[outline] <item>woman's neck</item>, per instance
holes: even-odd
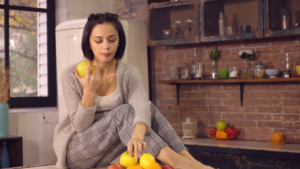
[[[117,62],[114,58],[112,61],[108,63],[104,63],[96,64],[96,66],[98,70],[99,71],[101,76],[105,76],[116,72]]]

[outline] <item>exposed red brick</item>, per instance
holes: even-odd
[[[160,99],[159,103],[158,101],[159,105],[176,105],[177,103],[177,99]]]
[[[271,90],[271,86],[269,84],[267,85],[260,85],[254,84],[256,85],[252,85],[248,84],[250,85],[247,84],[246,87],[247,90],[253,90],[257,91],[262,90]]]
[[[226,92],[208,92],[207,95],[208,98],[230,98],[230,93]]]
[[[272,133],[272,129],[268,128],[261,128],[251,127],[247,127],[246,129],[246,133],[249,134],[255,134],[264,135],[268,135]]]
[[[209,108],[210,112],[231,112],[232,109],[231,106],[210,106]]]
[[[257,54],[270,53],[277,53],[281,52],[281,47],[276,47],[278,46],[274,47],[258,47],[256,48],[256,52]]]
[[[164,105],[158,105],[156,106],[159,111],[165,111],[166,110],[166,106]]]
[[[208,111],[208,107],[206,106],[188,106],[187,110],[190,111]]]
[[[209,119],[220,119],[221,117],[221,113],[209,113],[208,116]]]
[[[198,113],[199,112],[189,112],[181,111],[183,112],[178,112],[178,116],[181,120],[182,118],[182,122],[183,121],[187,120],[185,119],[189,117],[192,118],[193,121],[197,120],[199,118]]]
[[[184,53],[177,53],[173,54],[165,54],[165,58],[166,60],[171,59],[185,59],[185,57]]]
[[[244,93],[243,97],[246,98],[255,98],[256,96],[255,97],[255,92],[244,92]],[[240,92],[231,92],[231,98],[240,98]]]
[[[200,102],[201,105],[221,105],[222,104],[222,100],[218,99],[201,99]]]
[[[284,38],[272,39],[270,40],[270,44],[271,46],[280,45],[290,45],[297,44],[297,37],[294,37],[290,38]]]
[[[222,113],[222,119],[227,119],[238,120],[242,120],[246,119],[246,114],[242,113],[237,113],[225,112],[227,113]]]
[[[256,92],[256,97],[259,98],[280,98],[281,96],[281,92]]]
[[[281,132],[285,134],[286,135],[300,136],[299,135],[299,130],[297,129],[274,129],[274,132]]]
[[[146,5],[146,1],[142,0],[137,0],[139,1],[135,1],[135,6]]]
[[[168,117],[167,119],[169,123],[177,124],[181,124],[182,123],[182,119],[181,119],[177,117]]]
[[[257,106],[261,105],[264,106],[271,105],[271,100],[269,99],[245,99],[244,102],[245,105],[259,105]]]
[[[257,107],[257,112],[260,113],[282,113],[283,112],[283,108],[281,107]]]
[[[300,104],[300,99],[274,99],[273,101],[273,105],[276,106],[299,106]]]
[[[179,103],[181,104],[179,105],[199,105],[200,102],[199,99],[180,99]]]
[[[199,118],[208,118],[209,114],[208,112],[199,112]]]
[[[292,121],[294,122],[299,121],[299,115],[292,115],[278,114],[274,114],[273,116],[273,120],[280,121],[284,121],[284,122],[288,121]]]
[[[283,122],[283,128],[286,129],[294,129],[294,122]]]
[[[177,112],[171,112],[167,111],[169,112],[165,111],[161,111],[161,113],[164,117],[168,119],[169,118],[176,118],[177,116]]]
[[[176,62],[176,66],[178,66],[191,65],[194,61],[194,59],[190,59],[192,58],[188,59],[177,59]]]
[[[296,122],[292,124],[294,125],[294,129],[300,129],[300,122]]]
[[[239,57],[237,56],[222,56],[224,57],[220,57],[219,61],[220,59],[220,62],[240,62],[243,60]]]
[[[222,57],[230,55],[230,50],[224,50],[226,49],[222,50],[221,49],[220,56]]]
[[[225,90],[240,90],[240,86],[238,85],[222,85],[224,91]]]
[[[252,107],[242,106],[244,107],[238,106],[234,106],[232,112],[236,112],[247,113],[245,112],[250,113],[255,113],[256,111],[256,107]]]
[[[270,54],[271,61],[277,61],[284,60],[286,55],[286,53],[277,53],[275,54]],[[297,59],[297,52],[289,52],[289,56],[295,59],[296,57]]]
[[[272,120],[272,115],[270,114],[247,114],[247,120]]]
[[[191,46],[185,45],[180,45],[182,46],[177,46],[176,45],[175,50],[176,54],[178,52],[193,52],[193,48],[189,47]]]
[[[274,121],[257,121],[257,127],[267,127],[278,128],[282,128],[282,122]]]
[[[185,95],[186,93],[186,98],[206,98],[207,93],[205,92],[186,92]]]
[[[175,60],[171,59],[167,59],[169,60],[161,60],[156,62],[156,66],[170,66],[175,65]]]
[[[253,47],[262,46],[269,46],[269,39],[265,39],[263,40],[250,40],[244,41],[244,46],[246,47],[250,47],[255,46]]]
[[[199,91],[199,87],[198,84],[185,84],[180,86],[180,91]]]
[[[223,105],[240,105],[241,103],[240,99],[223,99]]]
[[[299,84],[284,84],[286,85],[280,84],[273,84],[272,86],[272,90],[299,90],[300,88],[299,89]]]
[[[155,55],[158,54],[169,54],[167,53],[171,54],[174,54],[175,53],[173,47],[162,47],[158,48],[155,48]]]
[[[214,91],[215,92],[216,91],[221,90],[221,85],[199,85],[200,89],[200,91]]]
[[[283,110],[284,108],[284,113],[295,113],[300,114],[300,107],[284,107]]]
[[[270,136],[262,135],[257,135],[256,138],[257,141],[270,141]]]
[[[166,106],[166,110],[169,111],[186,111],[186,106],[171,105],[167,105],[169,106]]]
[[[263,62],[270,61],[270,55],[266,54],[264,55],[256,55],[254,59],[256,61],[262,61]]]
[[[236,128],[241,127],[256,127],[256,121],[250,121],[242,120],[244,121],[240,120],[233,120],[233,126],[238,127]]]
[[[300,46],[298,45],[289,45],[287,46],[283,46],[283,52],[299,52],[300,50]]]
[[[194,120],[196,121],[198,125],[208,125],[208,119],[196,119],[198,120]]]
[[[300,98],[300,92],[298,92],[294,91],[296,92],[282,92],[282,98]]]

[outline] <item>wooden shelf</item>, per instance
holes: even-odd
[[[208,79],[200,80],[160,80],[157,82],[162,83],[181,84],[191,83],[196,84],[194,83],[202,84],[200,83],[207,84],[224,83],[264,83],[281,82],[300,82],[300,77],[294,77],[290,78],[264,78],[254,79],[256,78],[248,79],[218,79],[212,80]]]
[[[244,86],[245,83],[251,83],[249,84],[258,83],[285,83],[300,82],[300,77],[293,77],[289,78],[264,78],[254,79],[256,78],[248,79],[217,79],[213,80],[209,79],[199,80],[159,80],[158,83],[165,83],[172,84],[176,84],[177,92],[177,105],[179,105],[179,98],[180,88],[180,84],[239,84],[240,86],[240,94],[241,106],[243,106],[243,102]]]
[[[7,144],[8,152],[10,159],[11,167],[18,167],[23,166],[23,142],[22,137],[18,136],[10,136],[6,137],[0,137],[0,152],[2,152],[2,148],[3,142],[6,142]]]

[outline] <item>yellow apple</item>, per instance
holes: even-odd
[[[81,62],[77,65],[76,69],[81,77],[84,78],[85,78],[86,72],[86,67],[89,61],[90,60],[86,60]],[[91,63],[90,65],[90,74],[91,74],[93,70],[93,66]]]
[[[136,153],[132,152],[132,156],[129,156],[129,155],[128,151],[125,151],[125,152],[121,154],[120,159],[120,164],[126,168],[127,168],[132,165],[136,165],[138,163],[138,159],[135,159],[135,154]]]

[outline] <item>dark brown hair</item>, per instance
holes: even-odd
[[[85,25],[82,38],[81,46],[84,57],[91,61],[94,60],[94,55],[90,47],[89,39],[91,32],[96,25],[106,23],[110,23],[115,27],[118,32],[119,38],[119,45],[117,49],[117,51],[114,57],[117,61],[118,60],[122,59],[125,49],[126,45],[126,39],[124,31],[122,26],[119,20],[118,21],[118,16],[117,14],[107,13],[99,13],[95,14],[93,13],[89,15],[87,23]]]

